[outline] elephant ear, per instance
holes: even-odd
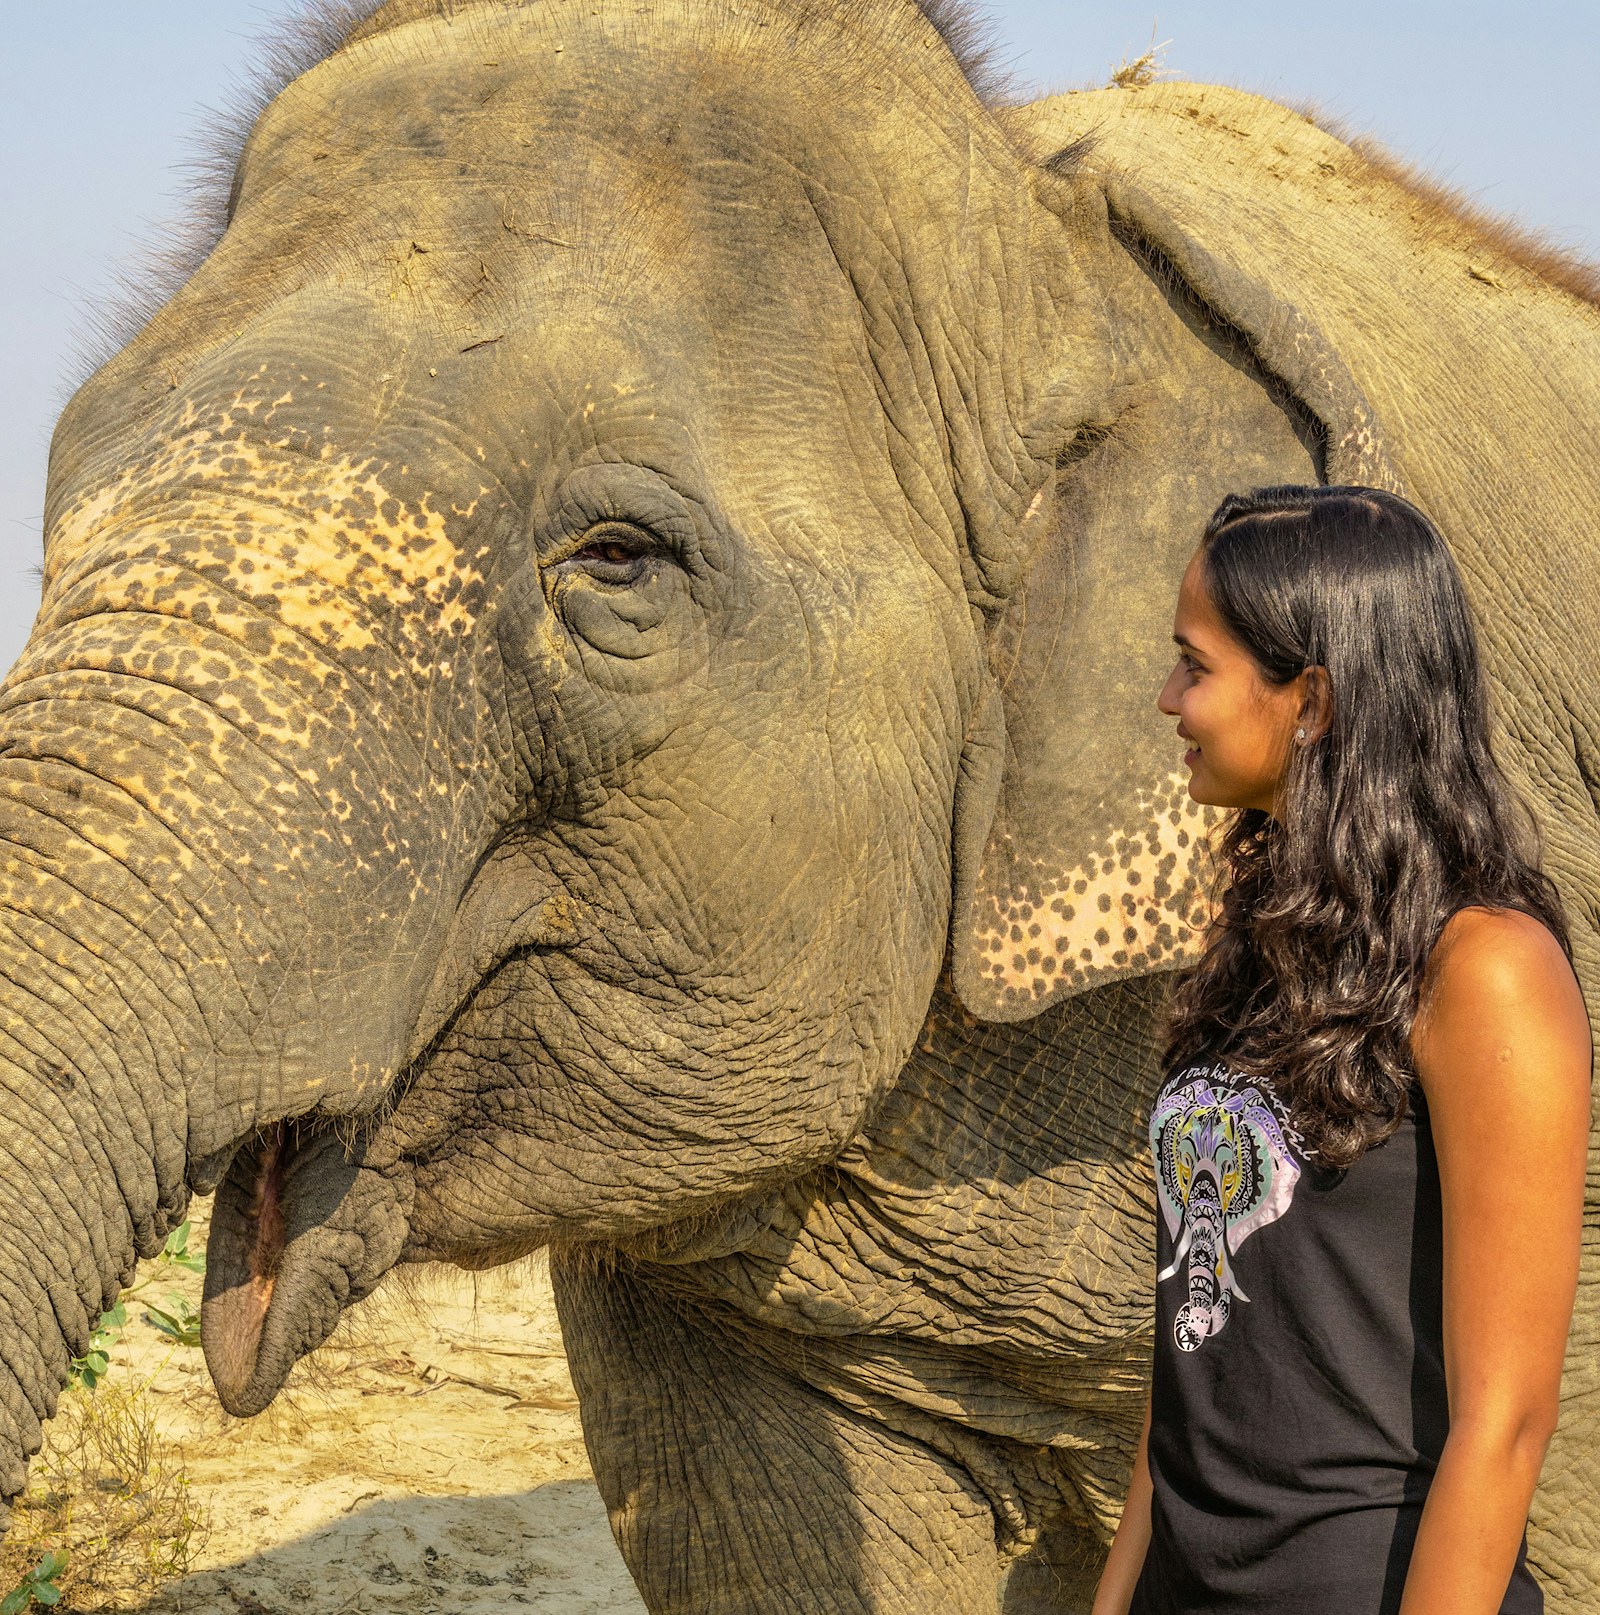
[[[1098,339],[1121,378],[1109,418],[1061,431],[1053,483],[1036,500],[1018,537],[1032,555],[1023,583],[994,624],[989,655],[1003,710],[1004,746],[996,808],[981,845],[958,846],[951,974],[958,997],[978,1019],[1009,1022],[1037,1014],[1057,999],[1129,975],[1172,968],[1192,959],[1210,908],[1204,841],[1213,816],[1190,802],[1172,723],[1154,704],[1173,659],[1171,617],[1178,581],[1211,512],[1227,492],[1284,482],[1355,482],[1401,490],[1372,409],[1346,364],[1268,266],[1212,248],[1193,219],[1125,174],[1105,165],[1077,178],[1069,204],[1080,243],[1088,188],[1107,222],[1099,261],[1078,249],[1060,300],[1095,298],[1111,323]],[[1082,352],[1062,354],[1062,372],[1083,366]],[[1084,276],[1104,274],[1105,286],[1084,287]]]

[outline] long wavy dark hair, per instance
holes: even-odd
[[[1316,1161],[1341,1169],[1393,1134],[1406,1114],[1413,1071],[1409,1045],[1429,958],[1450,915],[1473,904],[1522,911],[1545,924],[1571,953],[1559,895],[1541,870],[1534,823],[1492,757],[1487,694],[1465,590],[1445,541],[1424,514],[1394,494],[1368,488],[1284,486],[1226,498],[1201,540],[1202,580],[1219,616],[1271,684],[1284,685],[1310,666],[1325,668],[1332,695],[1332,725],[1315,743],[1292,746],[1280,820],[1254,808],[1234,812],[1219,834],[1220,899],[1199,962],[1179,979],[1169,1008],[1167,1069],[1205,1054],[1270,1079]]]

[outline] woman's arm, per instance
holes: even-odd
[[[1494,1615],[1501,1607],[1543,1458],[1556,1422],[1563,1357],[1577,1283],[1589,1122],[1591,1055],[1589,1023],[1577,984],[1555,938],[1537,921],[1509,911],[1469,909],[1451,919],[1435,955],[1413,1043],[1417,1074],[1427,1098],[1439,1164],[1443,1217],[1444,1346],[1450,1422],[1446,1444],[1424,1508],[1401,1607],[1402,1615]]]
[[[1152,1487],[1148,1464],[1148,1443],[1150,1427],[1150,1410],[1148,1404],[1136,1449],[1129,1489],[1122,1516],[1097,1588],[1091,1615],[1127,1615],[1150,1541]]]

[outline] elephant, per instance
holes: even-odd
[[[1598,641],[1600,314],[1584,268],[1469,212],[1285,107],[1229,89],[1163,82],[1011,105],[987,76],[966,14],[940,0],[395,0],[330,8],[262,98],[204,248],[159,306],[71,399],[52,440],[41,612],[0,697],[0,1103],[0,1494],[12,1498],[94,1319],[199,1194],[214,1193],[202,1338],[222,1405],[250,1415],[397,1264],[493,1265],[548,1247],[589,1452],[624,1558],[656,1615],[946,1615],[1087,1609],[1143,1413],[1152,1325],[1155,1184],[1146,1142],[1165,983],[1195,953],[1209,913],[1208,816],[1188,800],[1156,698],[1177,580],[1207,514],[1227,490],[1279,482],[1361,482],[1405,492],[1448,536],[1478,609],[1503,764],[1534,804],[1590,1004],[1600,1003],[1600,703],[1585,671]],[[1592,1206],[1562,1417],[1530,1529],[1530,1560],[1561,1615],[1599,1596],[1600,1208]]]
[[[1181,1350],[1193,1351],[1227,1324],[1234,1298],[1248,1302],[1228,1259],[1251,1234],[1285,1214],[1301,1173],[1288,1140],[1295,1135],[1292,1121],[1272,1098],[1252,1083],[1236,1094],[1218,1095],[1211,1085],[1217,1074],[1214,1069],[1160,1098],[1152,1111],[1150,1131],[1161,1213],[1174,1243],[1174,1261],[1156,1274],[1158,1283],[1176,1275],[1187,1263],[1189,1299],[1175,1317],[1176,1342]]]

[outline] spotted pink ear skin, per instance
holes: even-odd
[[[962,959],[957,960],[957,988],[969,1009],[981,1019],[1018,1020],[1039,1013],[1050,1001],[1125,977],[1181,967],[1196,958],[1210,916],[1207,836],[1218,815],[1188,798],[1186,774],[1177,769],[1132,801],[1128,826],[1052,867],[1036,856],[1023,863],[1003,837],[990,844],[979,869]]]

